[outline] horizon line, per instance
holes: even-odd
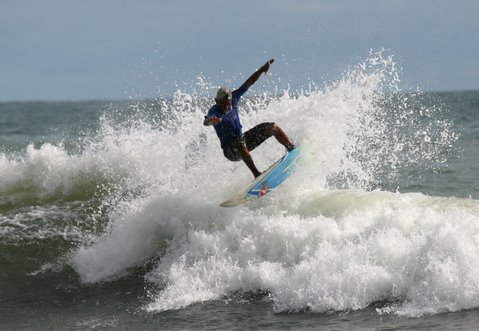
[[[102,102],[135,102],[151,100],[162,99],[166,99],[173,98],[174,94],[166,96],[154,96],[131,98],[95,98],[73,99],[19,99],[21,100],[10,99],[0,100],[0,104],[13,103],[79,103],[83,102],[87,103]],[[397,93],[426,93],[424,94],[433,93],[460,93],[475,92],[479,92],[479,88],[474,89],[462,89],[428,90],[420,90],[400,91]]]

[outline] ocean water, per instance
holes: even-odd
[[[213,90],[206,83],[176,92],[173,98],[118,102],[28,102],[0,104],[0,324],[3,329],[78,329],[257,329],[388,330],[395,329],[468,330],[479,326],[479,156],[478,152],[479,92],[406,92],[399,90],[400,73],[393,59],[378,52],[345,72],[335,83],[322,86],[311,85],[299,91],[249,92],[240,105],[244,129],[265,121],[275,121],[301,146],[302,157],[295,173],[276,192],[231,210],[217,205],[253,178],[244,164],[229,162],[223,157],[214,130],[202,126],[203,115],[211,104]],[[284,152],[279,144],[271,138],[252,153],[259,169],[264,169]]]

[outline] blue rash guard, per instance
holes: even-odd
[[[206,118],[210,118],[215,117],[222,118],[222,121],[214,126],[217,135],[221,143],[221,147],[223,150],[242,137],[242,127],[239,116],[238,111],[238,104],[241,97],[247,90],[247,86],[243,85],[238,89],[233,91],[232,94],[232,110],[226,113],[222,113],[217,104],[210,108],[206,117]]]

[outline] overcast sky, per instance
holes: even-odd
[[[117,99],[168,96],[178,88],[186,89],[201,76],[209,83],[221,85],[225,81],[232,85],[239,83],[269,58],[274,57],[277,61],[271,69],[275,79],[295,88],[310,80],[320,85],[338,80],[343,72],[367,58],[370,50],[388,49],[402,69],[401,78],[404,89],[419,87],[423,90],[452,90],[479,89],[479,0],[448,1],[444,0],[246,0],[227,1],[209,0],[0,0],[0,101],[27,100],[68,100]]]

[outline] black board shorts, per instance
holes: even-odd
[[[245,132],[242,137],[234,141],[228,146],[223,150],[224,155],[228,160],[233,161],[237,161],[241,160],[241,153],[242,145],[245,143],[249,151],[253,150],[260,145],[267,139],[272,136],[273,132],[273,127],[275,123],[271,122],[266,122],[260,124]]]

